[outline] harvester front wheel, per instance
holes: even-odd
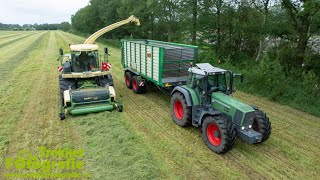
[[[126,71],[125,74],[125,81],[127,88],[132,89],[132,73],[128,71]]]
[[[123,106],[121,105],[122,106],[118,106],[118,112],[122,112],[123,110]]]
[[[185,127],[190,125],[191,123],[191,108],[187,106],[186,100],[184,96],[184,95],[179,92],[175,92],[171,97],[171,115],[174,122],[178,125],[182,127]]]
[[[227,152],[233,148],[235,141],[236,134],[236,130],[231,122],[229,122],[227,118],[223,116],[209,116],[204,119],[204,120],[202,124],[202,134],[205,144],[214,152],[220,154],[226,153]]]
[[[252,127],[253,129],[254,130],[262,134],[262,141],[257,143],[261,143],[267,140],[269,137],[271,133],[272,127],[271,128],[271,123],[269,119],[266,114],[262,111],[258,109],[255,109],[255,115]]]
[[[104,87],[108,84],[110,86],[114,86],[113,79],[111,74],[109,74],[99,77],[99,85],[103,87]]]
[[[68,88],[75,89],[76,86],[75,83],[74,79],[66,79],[61,77],[63,76],[59,76],[60,93],[61,101],[61,105],[64,106],[64,94],[63,94],[65,90],[66,90],[70,89]]]
[[[133,76],[132,81],[132,88],[135,94],[142,94],[146,92],[146,84],[142,81],[138,79],[138,76]]]
[[[60,120],[64,120],[65,118],[65,113],[60,113]]]

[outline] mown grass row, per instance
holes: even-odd
[[[58,86],[58,75],[56,63],[57,54],[58,50],[57,45],[57,40],[53,32],[44,32],[44,35],[38,37],[34,42],[37,42],[20,60],[16,67],[11,72],[11,76],[7,79],[8,83],[5,91],[1,100],[4,104],[1,108],[1,127],[0,134],[3,139],[4,144],[1,144],[1,170],[0,168],[1,180],[4,173],[25,173],[36,172],[33,170],[19,169],[10,169],[8,170],[4,168],[5,159],[11,157],[15,157],[20,150],[24,149],[32,152],[36,154],[39,152],[39,147],[44,146],[50,149],[55,149],[69,147],[69,148],[82,149],[79,137],[72,123],[73,122],[63,122],[59,121],[58,116],[59,91]],[[63,172],[58,170],[53,173]]]
[[[0,95],[0,100],[1,104],[0,109],[0,123],[2,128],[0,128],[0,156],[2,161],[7,148],[11,141],[10,136],[13,131],[15,126],[17,122],[21,116],[22,110],[28,100],[33,83],[32,82],[32,77],[35,82],[35,76],[30,77],[30,73],[26,72],[33,66],[28,65],[24,67],[27,59],[31,60],[42,50],[42,46],[45,42],[44,36],[43,34],[35,37],[33,41],[20,44],[19,49],[15,49],[23,54],[23,58],[18,59],[20,60],[16,63],[4,63],[8,61],[0,61],[1,73],[1,77],[7,76],[6,78],[1,80]],[[33,42],[38,42],[32,46],[27,46],[27,43],[35,43]],[[18,55],[11,57],[14,59],[20,58]]]
[[[30,33],[32,34],[23,35],[22,37],[18,36],[17,38],[11,38],[6,42],[0,44],[0,48],[3,48],[13,43],[21,40],[33,35],[33,34],[37,34],[35,33]]]

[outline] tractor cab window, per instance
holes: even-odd
[[[209,75],[208,78],[208,90],[215,91],[221,91],[226,92],[228,89],[228,87],[225,74],[217,74],[213,75]]]
[[[193,86],[198,88],[202,91],[203,91],[203,87],[204,79],[205,76],[197,74],[194,74],[193,79]]]
[[[98,64],[98,51],[80,51],[82,52],[77,51],[73,51],[71,54],[71,62],[73,67],[73,71],[75,72],[94,71],[98,69],[99,69]]]

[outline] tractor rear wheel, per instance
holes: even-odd
[[[233,148],[235,141],[236,134],[236,130],[232,122],[229,122],[227,118],[223,116],[209,116],[204,119],[204,120],[202,124],[202,134],[205,144],[214,152],[220,154],[222,154],[227,152]]]
[[[269,137],[271,133],[272,128],[271,125],[271,121],[270,123],[269,119],[264,112],[256,108],[255,111],[255,115],[252,127],[253,129],[254,130],[262,134],[262,141],[257,143],[261,143],[267,140]]]
[[[134,93],[138,94],[142,94],[146,92],[146,85],[143,81],[139,80],[137,76],[133,76],[132,81],[132,88],[134,92]]]
[[[184,96],[184,95],[179,92],[175,92],[171,97],[171,115],[174,122],[178,125],[182,127],[185,127],[190,125],[191,123],[191,108],[187,106],[186,100]]]
[[[132,73],[128,71],[126,71],[125,74],[125,81],[127,88],[132,89]]]

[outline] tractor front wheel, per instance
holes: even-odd
[[[172,95],[171,100],[171,115],[174,122],[178,125],[182,127],[189,126],[191,123],[191,110],[189,106],[188,108],[184,95],[179,92],[176,92]]]
[[[271,133],[272,128],[271,125],[271,121],[270,123],[269,119],[266,114],[262,111],[258,109],[255,109],[255,115],[252,127],[253,129],[254,130],[262,134],[262,141],[257,143],[261,143],[267,140],[269,137]]]
[[[132,89],[132,73],[128,71],[126,72],[125,73],[125,81],[127,88]]]
[[[236,130],[231,122],[229,123],[228,119],[226,117],[222,116],[209,116],[204,119],[204,120],[202,124],[202,134],[205,144],[214,152],[220,154],[226,153],[227,152],[233,148],[235,141],[236,134]]]

